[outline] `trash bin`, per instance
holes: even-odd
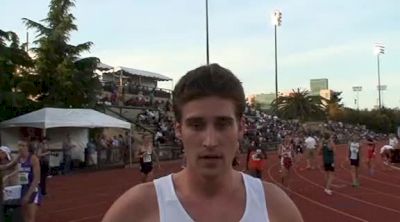
[[[8,200],[4,201],[4,214],[5,222],[23,222],[22,211],[20,203],[20,199],[14,199],[12,200]]]
[[[4,188],[3,190],[3,194],[4,202],[3,200],[5,222],[9,222],[7,221],[14,222],[23,222],[22,211],[20,202],[21,194],[21,185],[18,185],[14,186],[9,186]]]

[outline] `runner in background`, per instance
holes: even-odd
[[[262,176],[264,168],[266,156],[265,155],[260,148],[253,147],[252,146],[249,154],[248,165],[248,171],[249,175],[250,175],[257,178],[262,179]]]
[[[306,169],[315,169],[316,161],[315,162],[316,155],[317,141],[309,131],[305,140],[305,144],[307,160],[307,164]]]
[[[153,169],[153,159],[155,159],[159,169],[160,167],[158,159],[158,156],[154,150],[153,141],[152,136],[149,134],[143,134],[142,139],[143,139],[142,143],[139,147],[137,155],[139,157],[140,167],[140,171],[142,174],[142,183],[150,181],[154,178]]]
[[[329,195],[332,195],[331,185],[334,178],[334,173],[335,167],[334,163],[335,149],[335,144],[331,136],[328,132],[325,132],[321,143],[320,152],[322,155],[324,171],[325,171],[325,178],[326,182],[324,192]]]
[[[352,136],[349,144],[348,155],[351,168],[352,182],[353,183],[352,185],[353,187],[357,187],[360,185],[359,182],[359,169],[360,157],[361,147],[359,138],[357,135],[353,134]]]
[[[283,139],[283,143],[279,146],[278,153],[279,158],[280,156],[281,172],[281,181],[282,185],[290,189],[290,178],[291,170],[293,163],[293,159],[294,153],[293,148],[291,142],[291,137],[286,135]]]
[[[393,170],[391,168],[392,150],[394,149],[393,146],[389,145],[385,145],[380,148],[380,153],[382,161],[382,170],[385,171],[389,171]]]
[[[366,160],[368,170],[368,174],[371,176],[373,176],[374,172],[375,162],[376,150],[376,144],[371,136],[368,136],[365,144],[367,151],[367,162]]]
[[[304,145],[301,133],[296,133],[293,139],[293,141],[295,152],[295,156],[294,161],[296,165],[301,161],[303,157]]]
[[[40,191],[39,185],[40,181],[40,163],[38,158],[33,154],[29,152],[28,143],[25,141],[19,141],[18,145],[20,157],[19,181],[22,186],[21,193],[21,203],[24,220],[28,222],[35,222],[36,215],[38,207],[41,203],[42,199],[42,195]]]

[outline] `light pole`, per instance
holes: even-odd
[[[374,52],[377,57],[377,64],[378,82],[378,106],[380,110],[382,108],[381,91],[382,89],[380,79],[380,55],[385,53],[385,47],[384,45],[380,43],[376,43],[374,48]]]
[[[275,90],[276,100],[278,97],[278,73],[277,56],[277,27],[281,25],[282,21],[282,12],[278,11],[280,10],[275,10],[272,14],[271,19],[272,17],[272,24],[274,25],[275,43]]]
[[[209,65],[209,34],[208,19],[208,0],[206,0],[206,27],[206,57],[207,65]]]
[[[362,87],[360,86],[353,86],[352,88],[354,93],[355,91],[356,93],[356,102],[355,104],[357,108],[358,111],[359,109],[359,92],[362,91]]]
[[[381,107],[384,107],[384,98],[383,91],[387,90],[387,85],[381,85],[377,87],[378,89],[379,91],[380,89],[381,94],[381,98],[380,96],[381,100]]]

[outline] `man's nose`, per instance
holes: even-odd
[[[206,148],[215,148],[218,144],[217,137],[217,133],[213,126],[211,126],[207,128],[205,133],[205,137],[203,141],[203,146]]]

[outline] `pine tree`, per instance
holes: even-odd
[[[81,59],[80,54],[85,51],[89,50],[93,44],[91,41],[76,45],[69,44],[70,36],[72,31],[78,31],[77,27],[74,23],[75,18],[69,10],[76,5],[73,0],[51,0],[47,17],[41,21],[43,24],[24,18],[23,20],[28,28],[32,28],[36,30],[37,34],[37,38],[34,42],[38,47],[31,49],[35,54],[35,69],[38,76],[36,83],[39,92],[38,99],[43,106],[62,107],[91,107],[95,105],[97,94],[100,92],[101,86],[98,78],[94,71],[100,59],[92,57]]]

